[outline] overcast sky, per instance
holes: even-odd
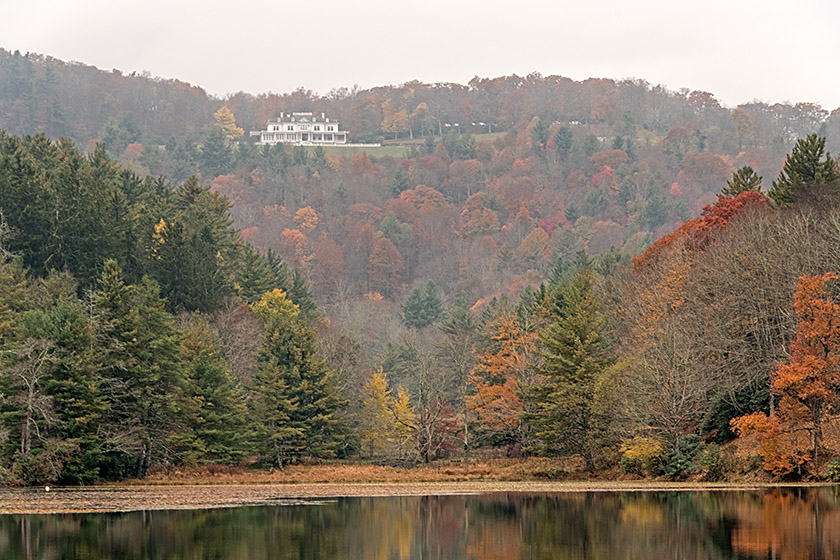
[[[709,91],[728,107],[755,100],[769,102],[815,102],[830,110],[840,107],[840,3],[836,0],[709,0],[693,3],[676,0],[595,1],[537,0],[431,0],[408,2],[377,0],[274,1],[169,0],[1,0],[0,47],[89,64],[105,70],[148,71],[151,75],[188,81],[220,97],[240,91],[285,93],[301,87],[323,94],[340,87],[394,85],[410,81],[467,83],[473,76],[488,77],[536,72],[581,80],[589,77],[638,78],[676,90],[683,88]]]

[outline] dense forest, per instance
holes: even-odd
[[[142,475],[152,466],[211,463],[281,466],[306,458],[351,458],[408,462],[464,453],[575,456],[586,472],[612,467],[634,475],[720,478],[737,467],[725,444],[739,435],[757,441],[760,464],[775,476],[821,476],[840,451],[830,432],[838,394],[838,304],[834,303],[838,236],[837,164],[828,152],[840,145],[840,114],[808,103],[723,107],[707,92],[675,92],[643,82],[594,79],[578,82],[556,76],[476,78],[466,85],[413,83],[365,90],[213,98],[190,84],[111,72],[34,55],[0,51],[0,191],[0,478],[9,481],[82,483]],[[354,140],[382,141],[381,149],[256,146],[246,135],[283,111],[323,112],[339,120]]]

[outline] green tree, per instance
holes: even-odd
[[[102,427],[103,446],[108,452],[107,476],[123,477],[129,474],[126,470],[130,464],[134,464],[134,475],[141,478],[153,462],[171,460],[166,444],[167,432],[175,423],[181,375],[180,335],[174,326],[174,319],[165,309],[156,283],[145,276],[137,286],[124,284],[120,268],[114,260],[105,263],[99,289],[91,297],[99,328],[100,345],[97,360],[105,398],[109,401]]]
[[[290,266],[269,249],[266,258],[274,274],[274,283],[271,288],[278,288],[285,292],[287,296],[299,309],[303,317],[310,320],[316,318],[319,313],[315,299],[310,287],[300,272]]]
[[[558,129],[553,138],[555,146],[555,148],[560,155],[565,158],[571,151],[573,140],[573,133],[570,127],[566,126],[563,126]]]
[[[532,130],[532,139],[537,146],[539,152],[543,151],[550,137],[549,127],[546,122],[535,117],[536,122],[534,124]]]
[[[434,282],[429,281],[423,291],[418,288],[413,289],[402,305],[402,320],[405,325],[412,328],[419,329],[426,327],[433,324],[441,318],[443,314],[443,305]]]
[[[204,138],[200,153],[201,161],[202,176],[207,180],[211,180],[219,175],[229,172],[232,162],[233,154],[229,145],[225,130],[218,126],[214,126]]]
[[[528,398],[536,408],[525,417],[533,426],[547,453],[578,454],[583,457],[587,471],[594,471],[594,454],[605,426],[604,411],[600,409],[598,400],[605,373],[613,360],[605,336],[605,320],[593,293],[594,276],[589,272],[579,272],[560,293],[562,305],[557,307],[560,316],[540,334],[542,361],[539,371],[545,383],[527,389]]]
[[[284,288],[278,282],[275,272],[268,259],[256,251],[249,245],[244,245],[240,253],[240,263],[237,273],[239,292],[244,300],[249,303],[253,303],[259,300],[263,294],[275,288]]]
[[[772,183],[772,187],[768,192],[768,196],[780,206],[790,206],[800,195],[818,185],[834,181],[840,178],[838,171],[837,164],[825,150],[826,139],[815,134],[811,134],[804,139],[799,139],[788,156],[777,180]]]
[[[99,137],[101,138],[109,152],[115,157],[120,156],[128,145],[140,141],[142,136],[141,132],[134,119],[130,114],[126,113],[119,119],[113,116],[108,119],[105,124],[99,132]]]
[[[255,377],[255,389],[260,398],[258,405],[258,418],[263,445],[262,454],[265,460],[279,467],[288,462],[305,456],[328,457],[335,455],[344,436],[344,431],[336,413],[342,404],[334,372],[328,369],[315,348],[315,330],[301,318],[299,308],[289,300],[282,290],[276,289],[265,294],[261,300],[252,306],[253,311],[264,323],[265,335],[258,354],[258,371]]]
[[[174,216],[161,220],[154,227],[149,251],[150,267],[162,288],[169,307],[174,311],[213,311],[219,307],[225,296],[231,295],[234,291],[235,266],[239,260],[238,253],[240,247],[236,232],[230,228],[229,203],[226,198],[201,186],[195,177],[191,177],[178,192],[174,205]]]
[[[182,339],[180,355],[183,366],[183,390],[184,404],[182,413],[186,421],[186,429],[175,435],[174,442],[180,444],[191,462],[232,464],[240,461],[245,455],[249,447],[251,430],[247,427],[247,409],[244,395],[227,371],[224,360],[217,349],[215,338],[207,323],[198,317],[187,328]]]
[[[726,182],[728,186],[721,191],[720,196],[734,196],[752,190],[761,191],[762,177],[758,176],[751,166],[744,166],[733,173],[732,178]]]
[[[38,305],[21,317],[23,345],[39,353],[49,350],[49,359],[27,350],[25,372],[35,374],[33,367],[40,360],[44,375],[40,383],[45,395],[50,401],[52,420],[39,434],[41,440],[34,470],[22,477],[34,483],[44,478],[72,484],[93,483],[99,476],[99,463],[101,456],[101,443],[97,430],[106,404],[100,393],[93,351],[95,332],[86,309],[76,296],[76,284],[65,274],[52,274],[37,290]],[[28,393],[33,387],[27,386]]]

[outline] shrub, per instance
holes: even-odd
[[[826,468],[822,475],[824,479],[830,480],[834,482],[840,482],[840,458],[833,460],[826,465]]]
[[[631,439],[624,442],[620,448],[621,456],[619,465],[622,472],[626,474],[635,474],[641,476],[650,475],[657,471],[661,462],[661,457],[663,449],[661,443],[657,440],[653,438],[640,436],[636,436]]]
[[[713,443],[706,445],[698,455],[698,467],[703,479],[710,481],[718,481],[724,478],[724,474],[729,468],[728,463],[720,445]]]

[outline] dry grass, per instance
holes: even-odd
[[[208,466],[162,470],[149,473],[145,479],[127,482],[131,484],[186,484],[299,484],[322,483],[373,483],[493,481],[531,481],[576,478],[588,478],[585,473],[579,472],[576,464],[567,460],[540,458],[515,459],[447,460],[413,467],[399,467],[352,463],[331,463],[287,466],[284,470],[261,470],[244,467]]]

